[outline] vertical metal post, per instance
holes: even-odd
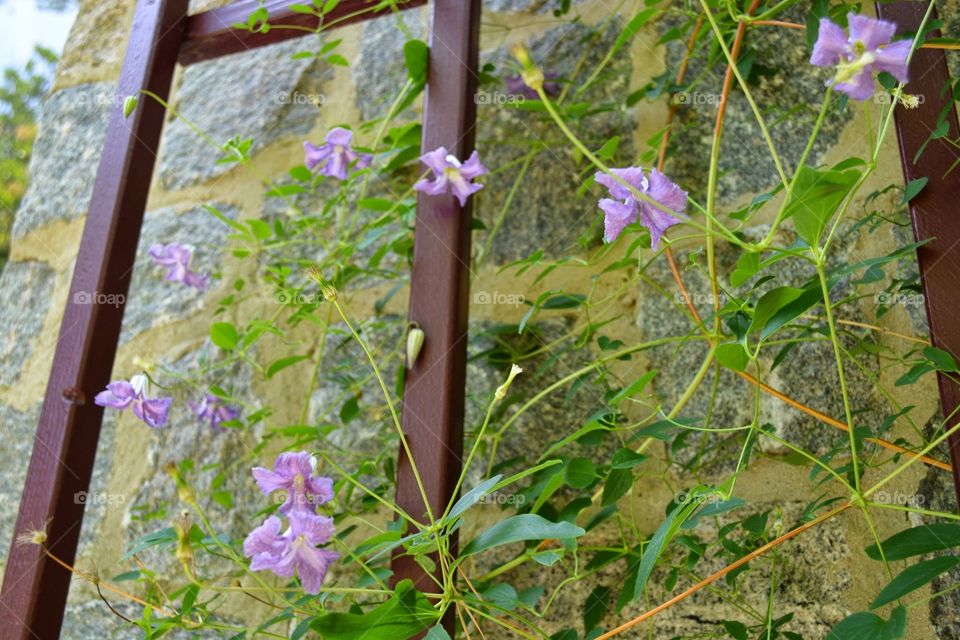
[[[449,501],[461,469],[466,363],[471,215],[470,201],[462,208],[453,196],[429,196],[419,193],[408,318],[425,331],[425,344],[414,366],[407,372],[403,402],[403,425],[433,513],[440,515]],[[475,123],[480,0],[435,0],[432,4],[429,69],[424,111],[422,150],[427,153],[442,145],[462,160],[473,151]],[[415,518],[426,520],[426,509],[409,462],[401,448],[398,469],[397,503]],[[434,583],[410,557],[396,555],[394,561],[395,579],[411,578],[420,589],[430,590]]]
[[[956,140],[960,130],[950,91],[943,92],[950,79],[944,50],[920,49],[915,52],[910,65],[910,81],[904,89],[907,93],[921,96],[923,100],[916,109],[907,110],[902,106],[896,106],[895,118],[902,165],[906,182],[923,177],[929,177],[927,185],[910,203],[909,207],[916,240],[931,239],[917,251],[922,286],[933,345],[949,352],[956,357],[960,356],[960,316],[957,309],[957,293],[960,289],[960,218],[957,214],[957,202],[960,191],[960,170],[955,169],[956,151],[947,140]],[[914,33],[920,27],[928,2],[902,1],[891,3],[877,3],[878,15],[897,24],[900,32]],[[937,374],[943,414],[948,416],[960,406],[960,388],[945,376]],[[955,489],[960,501],[960,438],[955,434],[948,440]],[[928,141],[937,124],[940,113],[947,109],[948,134],[938,139]]]
[[[95,304],[99,293],[126,297],[165,112],[155,101],[143,98],[129,119],[123,116],[123,97],[147,88],[165,99],[168,94],[185,24],[188,0],[141,0],[137,5],[127,51],[78,254],[16,524],[15,535],[46,528],[49,551],[70,564],[74,560],[85,505],[74,494],[88,489],[104,410],[93,404],[93,396],[107,385],[114,362],[123,313],[123,305]],[[14,540],[6,567],[0,601],[0,636],[3,640],[52,639],[58,638],[72,574],[45,556],[37,545],[20,545]]]

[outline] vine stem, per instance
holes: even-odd
[[[843,359],[830,298],[830,289],[824,267],[822,254],[818,252],[816,264],[817,273],[820,281],[823,301],[831,342],[834,352],[844,411],[851,450],[851,460],[853,472],[855,489],[859,497],[861,487],[858,456],[855,433],[853,427],[853,421],[852,412],[843,364]]]
[[[426,490],[414,458],[408,441],[404,432],[391,395],[373,355],[349,319],[336,295],[329,296],[333,304],[354,338],[361,347],[369,361],[383,393],[397,431],[401,444],[410,463],[412,472],[425,507],[431,526],[436,525],[436,520],[429,502]]]
[[[613,629],[599,636],[594,640],[608,640],[632,628],[680,602],[726,575],[789,540],[845,511],[853,506],[853,502],[847,502],[842,505],[794,529],[751,552],[733,563],[714,573],[673,598]]]

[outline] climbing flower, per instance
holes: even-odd
[[[244,554],[251,559],[250,569],[254,571],[270,570],[279,577],[292,578],[295,572],[305,592],[312,595],[318,594],[329,567],[340,555],[332,551],[316,547],[329,542],[334,532],[333,519],[302,511],[294,511],[289,514],[289,528],[281,534],[282,521],[276,516],[269,516],[263,524],[248,535],[243,544]]]
[[[873,73],[888,72],[903,84],[908,80],[907,60],[912,44],[908,39],[891,42],[896,30],[894,23],[852,13],[848,15],[849,38],[842,28],[826,18],[821,18],[818,37],[810,60],[812,64],[823,67],[837,66],[836,75],[828,84],[853,99],[861,101],[869,98],[874,92]]]
[[[115,381],[108,384],[105,390],[96,395],[94,402],[100,406],[120,410],[124,410],[132,406],[135,415],[150,427],[157,428],[164,426],[168,419],[168,411],[173,398],[148,398],[145,394],[148,383],[147,377],[142,374],[138,374],[129,381]]]
[[[150,247],[149,254],[156,264],[167,269],[166,281],[179,282],[187,286],[193,287],[202,292],[206,287],[208,278],[191,270],[190,265],[192,254],[192,248],[178,243],[171,243],[166,245],[160,244],[155,244]]]
[[[534,100],[539,100],[539,94],[531,87],[526,83],[521,75],[515,75],[506,78],[506,85],[509,93],[515,95],[520,95],[526,98]],[[554,96],[560,94],[560,85],[555,80],[561,77],[556,73],[545,73],[544,76],[545,81],[542,88],[548,96]]]
[[[308,169],[313,170],[319,166],[321,174],[341,180],[346,180],[348,176],[348,170],[355,161],[353,168],[359,170],[370,166],[373,158],[371,154],[357,154],[350,145],[353,133],[341,127],[336,127],[329,131],[325,139],[325,144],[316,146],[307,141],[304,142],[305,154],[305,162]]]
[[[220,423],[227,421],[234,420],[238,417],[240,412],[238,408],[223,403],[222,399],[207,392],[199,402],[191,402],[190,407],[194,412],[199,420],[203,422],[208,423],[216,430],[220,431],[224,430]]]
[[[630,167],[623,169],[610,169],[611,175],[600,172],[596,173],[596,181],[607,188],[612,197],[599,200],[599,207],[605,212],[605,242],[613,242],[626,226],[638,220],[650,231],[652,248],[656,249],[663,234],[669,227],[682,221],[687,203],[687,193],[656,169],[651,169],[647,176],[641,167]],[[644,199],[636,197],[636,193],[613,177],[627,183],[637,191],[648,196],[662,206],[658,206]]]
[[[333,500],[333,479],[313,475],[316,460],[306,452],[286,452],[279,455],[275,462],[273,472],[263,467],[253,467],[252,473],[261,491],[266,495],[279,489],[287,492],[286,499],[279,509],[281,513],[290,514],[296,511],[314,512],[315,506]]]
[[[481,164],[477,151],[473,152],[466,162],[461,163],[456,156],[449,154],[446,148],[442,146],[420,157],[421,161],[433,172],[434,176],[432,180],[424,178],[415,184],[414,189],[430,195],[439,195],[450,192],[459,200],[461,207],[465,206],[468,197],[482,188],[483,184],[476,184],[471,181],[479,176],[486,174],[488,170]]]

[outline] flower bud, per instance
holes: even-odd
[[[425,340],[425,332],[417,326],[411,326],[408,332],[407,337],[406,351],[407,359],[407,368],[412,368],[416,362]]]
[[[498,387],[495,393],[495,399],[499,401],[505,397],[507,392],[515,377],[521,373],[522,373],[523,369],[517,365],[513,364],[506,380],[503,384]]]

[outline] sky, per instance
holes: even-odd
[[[41,10],[37,6],[36,0],[3,0],[0,4],[0,69],[12,66],[21,67],[30,59],[35,44],[42,44],[60,54],[75,17],[75,8],[62,11]]]

